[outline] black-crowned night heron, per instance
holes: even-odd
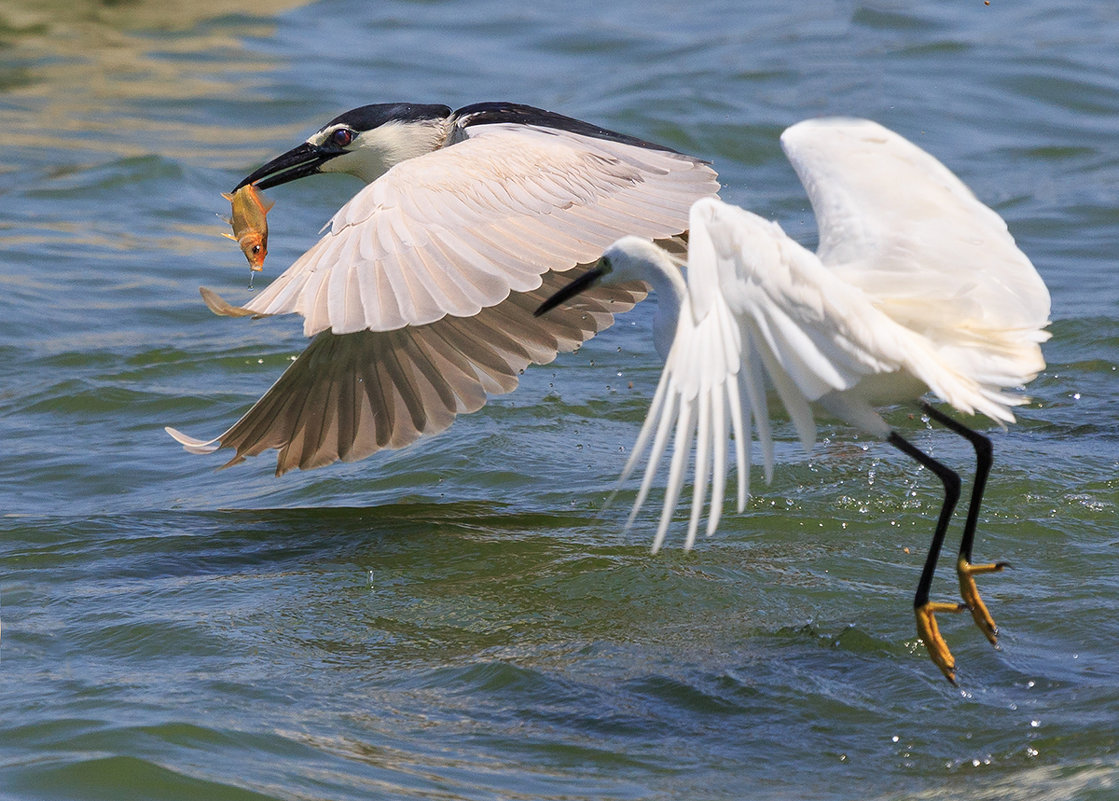
[[[242,315],[302,314],[305,333],[315,339],[270,389],[238,422],[213,440],[204,441],[167,429],[188,451],[204,453],[227,447],[236,450],[230,464],[272,448],[279,449],[277,472],[363,458],[383,448],[398,448],[449,426],[457,414],[478,410],[490,394],[511,392],[525,366],[550,362],[561,351],[572,351],[646,294],[641,282],[589,291],[581,308],[537,319],[532,311],[568,280],[567,271],[594,261],[611,242],[625,234],[641,235],[683,254],[688,211],[694,201],[717,193],[716,173],[705,162],[652,143],[529,106],[507,103],[480,103],[453,111],[448,106],[401,103],[363,106],[334,118],[300,145],[269,162],[239,183],[268,189],[319,172],[344,172],[368,184],[335,214],[324,236],[287,270],[241,308],[204,291],[209,306],[219,313]]]

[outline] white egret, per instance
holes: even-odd
[[[241,308],[204,289],[206,302],[215,313],[237,316],[300,313],[311,344],[257,403],[226,432],[207,442],[166,429],[192,453],[235,448],[230,465],[274,447],[279,450],[276,473],[359,459],[385,448],[398,448],[450,426],[456,414],[478,410],[490,394],[512,391],[523,368],[576,348],[644,296],[642,284],[601,288],[587,308],[542,321],[532,310],[567,281],[564,272],[593,261],[620,235],[637,232],[682,253],[690,204],[719,190],[715,173],[706,162],[639,139],[536,108],[511,103],[481,103],[453,111],[447,106],[399,103],[363,106],[336,117],[298,146],[265,164],[238,184],[267,188],[319,172],[346,172],[368,183],[329,221],[326,234],[292,266]]]
[[[802,122],[784,131],[780,141],[809,196],[819,227],[819,247],[814,254],[787,236],[777,224],[713,198],[698,200],[691,210],[686,282],[668,254],[645,238],[628,236],[612,245],[593,268],[541,306],[540,314],[587,288],[643,279],[658,292],[657,347],[667,361],[649,412],[621,478],[627,477],[652,442],[649,460],[629,522],[644,502],[674,426],[675,444],[654,552],[662,544],[685,479],[685,471],[694,440],[695,486],[685,547],[693,545],[710,481],[707,535],[718,527],[726,482],[727,440],[733,431],[740,513],[748,496],[750,428],[757,431],[767,482],[773,473],[773,447],[763,375],[769,378],[807,451],[815,440],[814,410],[827,413],[902,450],[941,478],[946,494],[914,600],[919,635],[945,676],[955,682],[955,662],[936,624],[935,612],[968,608],[990,641],[997,643],[997,629],[975,586],[974,575],[1000,570],[1006,563],[972,564],[972,549],[982,494],[991,463],[991,441],[925,403],[929,416],[969,440],[977,453],[977,472],[956,566],[964,604],[932,603],[928,597],[934,570],[960,490],[959,475],[893,432],[874,407],[919,398],[927,392],[964,414],[983,414],[1004,427],[1024,398],[1003,391],[1030,382],[1045,365],[1039,345],[1045,340],[1051,297],[1033,265],[1015,244],[1004,221],[935,158],[892,131],[864,119],[821,119]]]

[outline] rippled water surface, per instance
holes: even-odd
[[[1119,789],[1119,539],[1116,535],[1119,321],[1119,12],[1111,2],[1007,0],[610,3],[290,2],[191,3],[3,0],[0,6],[0,538],[0,797],[15,799],[744,799],[1112,799]],[[649,346],[650,302],[575,354],[526,372],[521,388],[413,449],[276,479],[268,456],[218,473],[219,459],[187,455],[161,432],[168,423],[200,435],[218,433],[260,395],[305,344],[298,321],[217,319],[199,301],[200,283],[243,300],[247,274],[241,253],[221,237],[222,190],[341,111],[368,102],[412,100],[460,105],[499,98],[540,105],[707,157],[720,170],[724,197],[773,218],[811,245],[813,216],[776,139],[786,124],[825,113],[870,116],[914,139],[950,165],[1004,218],[1053,291],[1053,339],[1018,425],[999,433],[977,556],[1010,560],[1015,569],[981,584],[1004,637],[993,651],[964,618],[941,620],[960,665],[959,689],[943,681],[915,638],[910,602],[939,501],[932,477],[888,448],[828,424],[806,457],[783,421],[775,481],[692,552],[649,553],[653,512],[621,534],[629,493],[602,507],[646,409],[660,368]],[[356,188],[351,179],[323,177],[276,189],[267,280],[307,248],[323,220]],[[890,418],[941,459],[967,467],[967,447],[900,409]],[[947,556],[934,594],[954,593]]]

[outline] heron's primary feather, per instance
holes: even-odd
[[[362,331],[346,334],[323,331],[254,406],[223,434],[207,442],[169,430],[189,451],[205,453],[227,446],[236,450],[228,465],[271,449],[278,449],[277,475],[296,467],[308,469],[340,460],[359,460],[379,450],[404,447],[423,435],[447,429],[457,414],[475,411],[485,403],[488,394],[507,393],[516,387],[521,370],[532,363],[547,363],[561,351],[570,351],[613,321],[613,314],[627,310],[646,294],[641,284],[600,287],[583,297],[585,302],[541,319],[532,314],[541,302],[570,279],[564,273],[547,273],[540,287],[527,293],[515,293],[471,318],[445,317],[433,323],[386,332]]]

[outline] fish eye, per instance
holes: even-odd
[[[261,249],[261,245],[254,245],[252,248],[252,253],[255,255],[259,253]]]
[[[331,133],[331,143],[338,147],[345,147],[352,143],[355,135],[351,129],[345,128],[340,128]]]

